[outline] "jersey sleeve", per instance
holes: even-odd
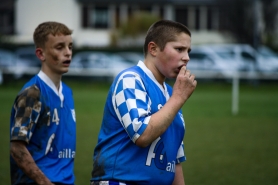
[[[184,147],[183,142],[182,142],[178,150],[177,156],[176,163],[180,163],[185,161],[186,159],[186,157],[184,153]]]
[[[24,141],[28,143],[31,137],[36,123],[40,114],[41,108],[40,95],[40,91],[36,86],[32,86],[23,90],[17,97],[15,101],[13,107],[13,111],[15,113],[11,116],[15,116],[11,119],[11,141],[18,140]]]
[[[123,126],[134,143],[140,136],[146,128],[150,118],[151,101],[147,93],[144,85],[139,75],[135,73],[124,73],[118,80],[114,90],[113,96],[112,98],[114,109],[117,115]]]

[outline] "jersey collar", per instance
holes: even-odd
[[[167,100],[169,99],[169,94],[167,90],[166,84],[167,83],[163,82],[163,86],[157,81],[153,74],[140,59],[137,65],[138,66],[149,76],[149,79],[150,77],[155,84],[156,82],[156,84],[160,89],[163,93]]]
[[[62,83],[60,80],[60,85],[59,92],[53,82],[44,72],[40,70],[38,74],[39,78],[47,84],[59,97],[61,101],[61,103],[64,101],[64,97],[62,93],[62,87],[63,89]]]

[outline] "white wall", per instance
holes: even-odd
[[[233,37],[230,33],[227,32],[223,33],[225,32],[220,33],[215,31],[193,31],[195,30],[191,31],[191,39],[192,37],[191,43],[192,45],[209,44],[213,44],[230,43],[234,43],[235,41]]]
[[[74,30],[73,35],[77,33],[79,28],[80,12],[80,8],[75,0],[17,0],[15,4],[15,28],[17,36],[16,39],[17,42],[32,42],[32,35],[34,30],[39,23],[46,21],[55,21],[60,22],[66,24],[69,28]]]
[[[33,39],[32,37],[34,30],[40,22],[49,21],[54,21],[61,22],[65,24],[71,29],[73,29],[73,34],[74,46],[78,47],[83,46],[95,46],[97,47],[108,46],[110,42],[110,30],[83,29],[82,26],[81,17],[82,13],[80,4],[75,0],[16,0],[15,5],[15,25],[16,35],[12,37],[12,42],[21,43],[33,43]],[[216,32],[202,31],[192,31],[192,44],[211,43],[221,43],[229,41],[229,39],[227,36],[220,34]],[[169,19],[174,19],[173,14],[173,6],[165,6],[166,12],[165,16]]]
[[[85,29],[80,29],[78,33],[74,38],[74,46],[78,47],[85,46],[104,47],[109,45],[110,43],[110,30],[101,30],[89,29],[83,30]]]

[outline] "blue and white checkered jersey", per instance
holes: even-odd
[[[73,95],[71,89],[60,81],[60,87],[58,92],[53,82],[41,71],[28,82],[24,86],[15,99],[11,114],[10,125],[10,141],[23,141],[27,143],[27,148],[38,166],[47,177],[53,182],[73,185],[75,179],[73,171],[74,165],[74,160],[76,148],[76,122]],[[10,157],[11,179],[12,185],[33,183],[34,181],[27,177],[16,164],[12,157]]]
[[[174,179],[175,173],[175,164],[185,161],[185,157],[183,147],[183,140],[185,132],[185,126],[183,116],[180,110],[167,130],[149,146],[144,148],[138,147],[134,142],[139,138],[146,128],[152,115],[165,105],[172,93],[172,89],[168,84],[164,83],[164,88],[158,83],[151,72],[143,62],[139,61],[138,65],[122,71],[115,79],[109,91],[104,110],[103,120],[98,138],[98,142],[93,155],[94,165],[91,181],[104,180],[117,180],[130,183],[135,181],[137,184],[160,185],[166,185],[171,184]]]

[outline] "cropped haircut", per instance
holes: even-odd
[[[72,30],[71,30],[65,25],[61,23],[57,22],[53,22],[49,21],[50,22],[44,22],[38,25],[34,32],[33,37],[33,38],[36,48],[41,47],[39,48],[44,48],[45,44],[46,43],[48,39],[48,35],[51,34],[54,36],[61,34],[62,35],[70,35],[72,34]]]
[[[168,20],[160,20],[151,25],[148,31],[145,39],[144,48],[144,55],[146,56],[148,52],[148,44],[151,42],[153,42],[157,44],[161,51],[163,51],[165,46],[168,42],[175,41],[178,34],[179,35],[181,33],[185,33],[189,35],[191,38],[191,33],[188,28],[184,25],[180,23]]]

